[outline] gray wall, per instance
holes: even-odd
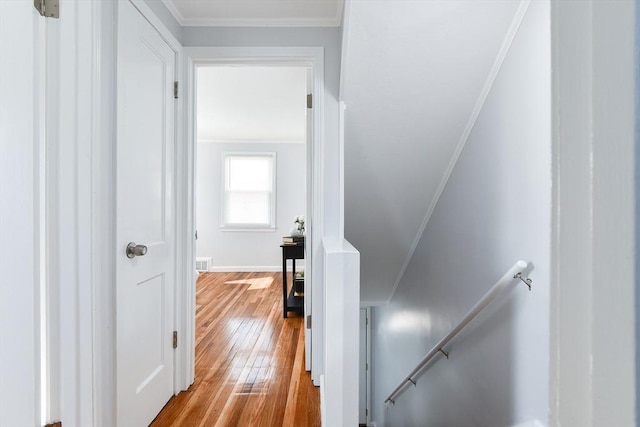
[[[511,426],[536,420],[547,424],[549,387],[549,292],[551,181],[550,158],[550,41],[549,3],[532,2],[472,132],[390,305],[373,308],[372,345],[373,383],[372,398],[373,420],[380,426]],[[387,395],[436,342],[440,340],[519,258],[533,263],[534,290],[530,293],[523,284],[517,284],[464,331],[450,346],[451,360],[438,360],[419,376],[416,388],[410,387],[397,397],[395,405],[386,407],[383,402]]]
[[[153,12],[162,22],[178,41],[182,44],[182,28],[178,22],[165,5],[162,0],[144,0]]]
[[[213,267],[239,267],[231,271],[243,271],[239,268],[256,267],[270,267],[278,272],[282,267],[281,248],[282,236],[290,235],[289,230],[294,228],[293,217],[297,215],[304,215],[306,206],[306,154],[305,145],[301,143],[199,143],[197,157],[196,199],[198,207],[196,211],[198,235],[196,247],[196,257],[213,257]],[[264,231],[222,231],[220,227],[223,185],[222,180],[222,155],[224,151],[233,152],[276,152],[276,232]]]

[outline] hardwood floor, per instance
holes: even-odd
[[[304,370],[304,337],[303,318],[291,312],[286,320],[282,316],[282,302],[281,273],[206,273],[199,276],[196,293],[196,353],[195,382],[189,389],[172,398],[151,425],[155,427],[174,426],[320,426],[319,390],[312,385],[309,373]]]

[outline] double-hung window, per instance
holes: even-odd
[[[222,206],[222,227],[228,229],[258,229],[271,230],[275,229],[275,164],[276,158],[275,153],[224,153],[224,194]]]

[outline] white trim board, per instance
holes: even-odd
[[[0,247],[0,375],[0,425],[41,425],[40,379],[40,329],[41,321],[40,292],[41,218],[42,172],[44,121],[42,87],[44,43],[42,21],[27,2],[0,2],[0,55],[2,59],[0,66],[0,120],[2,124],[0,170],[0,233],[2,240]]]
[[[216,26],[239,27],[339,27],[342,23],[342,14],[344,1],[337,1],[336,6],[335,15],[331,17],[321,18],[240,18],[185,18],[174,4],[172,0],[161,0],[181,26]]]
[[[472,131],[506,57],[521,25],[531,0],[522,0],[504,40],[494,63],[474,107],[443,177],[430,204],[419,229],[396,279],[389,295],[385,302],[387,303],[391,301],[400,283],[420,241],[423,235],[427,225],[443,192]]]
[[[512,426],[514,427],[546,427],[538,420],[531,420],[533,421],[529,421]]]
[[[634,186],[637,117],[634,97],[638,83],[635,77],[637,16],[635,1],[597,2],[571,2],[553,0],[551,4],[552,124],[552,243],[550,295],[550,378],[549,426],[631,426],[636,424],[635,303],[635,213]]]
[[[366,363],[369,368],[366,371],[366,390],[367,394],[366,399],[366,405],[367,411],[366,420],[368,425],[370,424],[373,411],[372,410],[372,372],[373,368],[372,359],[372,345],[371,347],[372,337],[371,333],[373,320],[371,313],[371,307],[361,307],[366,313],[366,323],[365,327],[366,339]]]
[[[304,144],[307,142],[304,140],[290,139],[200,139],[196,142],[199,144],[266,144]]]

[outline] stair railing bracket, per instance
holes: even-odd
[[[449,352],[448,352],[441,348],[440,349],[439,347],[438,352],[441,352],[448,360],[449,358]]]
[[[533,290],[532,289],[532,279],[527,277],[523,276],[521,272],[519,272],[512,277],[515,279],[520,279],[524,284],[528,286],[529,291]]]

